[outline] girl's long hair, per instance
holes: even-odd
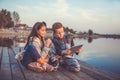
[[[40,29],[41,29],[42,26],[45,26],[46,28],[46,23],[44,22],[36,22],[33,27],[32,30],[29,35],[27,39],[27,42],[24,48],[25,49],[29,43],[33,41],[33,39],[35,36],[38,37],[38,35],[37,31]],[[42,38],[42,37],[41,36],[41,38]]]

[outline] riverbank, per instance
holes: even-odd
[[[0,29],[0,37],[5,38],[12,38],[16,36],[17,34],[18,33],[11,29]]]
[[[25,29],[15,29],[15,31],[12,27],[12,29],[0,29],[0,36],[3,37],[3,36],[7,37],[20,36],[24,36],[24,37],[28,36],[31,30],[31,28]],[[120,39],[120,34],[99,34],[95,33],[91,34],[85,33],[80,34],[74,33],[76,34],[71,33],[71,37],[72,36],[75,38],[90,38],[94,39],[101,38],[109,38]],[[52,37],[53,34],[52,29],[47,29],[47,35],[46,36],[48,37]]]

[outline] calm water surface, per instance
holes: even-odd
[[[105,70],[119,74],[120,74],[120,39],[108,39],[102,38],[91,40],[90,38],[89,43],[87,40],[76,38],[75,40],[74,38],[75,45],[83,44],[83,47],[81,53],[79,55],[75,55],[76,58],[80,60],[82,60],[94,66]],[[14,46],[12,47],[17,46],[23,47],[25,45],[26,39],[27,38],[21,37],[15,37],[11,38],[0,38],[0,46],[7,46],[9,47]]]
[[[120,74],[120,39],[106,39],[100,38],[102,39],[95,39],[90,43],[87,42],[87,40],[80,39],[76,39],[74,40],[76,45],[80,44],[84,44],[84,45],[80,54],[78,55],[80,56],[75,56],[77,59],[82,60],[86,62],[87,62],[87,63],[99,68],[112,72],[119,74]]]

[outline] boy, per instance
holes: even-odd
[[[59,22],[55,22],[57,23],[54,23],[52,27],[53,33],[53,41],[52,39],[55,48],[55,52],[57,56],[58,55],[62,57],[62,63],[67,69],[71,71],[78,72],[80,71],[80,65],[77,60],[72,56],[74,55],[70,53],[72,52],[68,49],[71,48],[73,45],[72,46],[73,42],[72,43],[73,40],[68,39],[70,40],[66,39],[66,36],[64,34],[64,29],[63,25]],[[75,51],[78,53],[79,53],[81,49],[77,50],[79,51]]]

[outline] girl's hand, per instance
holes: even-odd
[[[46,47],[49,47],[51,43],[52,42],[50,38],[49,37],[46,41]]]

